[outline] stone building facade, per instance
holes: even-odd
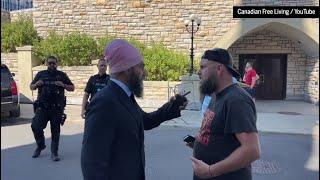
[[[256,54],[276,54],[285,55],[284,65],[285,76],[280,78],[286,78],[283,85],[284,93],[280,99],[302,98],[315,103],[319,102],[319,19],[247,19],[233,18],[232,7],[236,5],[251,6],[255,5],[260,6],[319,6],[319,0],[261,0],[257,1],[249,0],[153,0],[130,0],[123,1],[117,0],[113,1],[105,0],[35,0],[33,9],[27,12],[32,13],[34,25],[40,35],[46,37],[48,30],[54,30],[60,33],[66,33],[78,31],[97,37],[107,34],[119,37],[131,37],[149,44],[152,41],[162,41],[168,47],[187,53],[191,43],[190,36],[185,29],[184,20],[188,19],[190,14],[196,14],[203,20],[194,40],[196,57],[199,57],[203,50],[215,47],[229,48],[238,66],[241,55]],[[257,59],[258,64],[263,61]]]
[[[307,57],[305,53],[298,47],[296,43],[271,31],[265,30],[247,35],[242,37],[234,43],[229,49],[230,52],[233,56],[233,58],[238,64],[239,60],[239,55],[247,50],[263,53],[270,51],[276,52],[274,50],[288,54],[287,59],[287,67],[286,98],[303,98],[305,90],[304,87],[307,85],[305,80],[306,76],[306,68]],[[312,67],[316,64],[310,63],[310,65],[307,65],[308,67]],[[318,80],[315,79],[315,82],[318,83]]]

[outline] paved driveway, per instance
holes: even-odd
[[[82,179],[80,164],[80,153],[83,127],[81,124],[67,123],[62,129],[61,145],[60,152],[63,159],[59,162],[52,162],[50,159],[50,146],[42,153],[40,158],[32,159],[31,156],[35,146],[29,122],[25,120],[22,124],[2,123],[1,132],[1,178],[4,180],[19,180],[23,179],[34,180],[78,180]],[[279,180],[314,180],[319,178],[319,171],[312,162],[319,162],[319,158],[311,156],[318,153],[312,152],[313,140],[311,135],[294,135],[282,134],[262,133],[260,136],[262,152],[261,160],[254,165],[254,179],[259,180],[268,180],[272,179]],[[183,136],[187,134],[196,134],[197,128],[175,127],[171,127],[163,126],[154,130],[146,132],[146,174],[148,180],[192,180],[192,170],[191,163],[189,159],[192,153],[184,144],[182,141]],[[47,138],[45,144],[50,145],[50,130],[47,126],[45,133]]]

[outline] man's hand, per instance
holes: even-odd
[[[55,85],[62,87],[65,87],[65,84],[61,81],[55,81]]]
[[[192,149],[193,149],[194,145],[194,142],[189,142],[185,144],[187,145],[186,146]]]
[[[202,179],[210,178],[211,176],[210,172],[209,165],[200,160],[197,159],[193,157],[191,157],[193,168],[194,172],[196,176]]]
[[[188,103],[188,102],[187,98],[179,94],[176,94],[176,95],[170,98],[170,100],[171,102],[179,104],[179,110],[184,110],[186,107]]]
[[[38,80],[34,85],[37,87],[41,87],[44,83],[42,80]]]

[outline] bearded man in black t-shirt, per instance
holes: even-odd
[[[232,84],[232,77],[238,77],[239,73],[232,68],[232,58],[226,49],[215,48],[215,49],[205,51],[200,63],[199,77],[200,75],[200,91],[204,94],[216,93],[216,99],[212,106],[208,108],[204,115],[201,128],[193,143],[186,144],[193,149],[194,157],[191,157],[194,173],[194,180],[202,179],[219,180],[252,180],[251,167],[251,163],[260,157],[260,145],[257,132],[256,123],[256,110],[254,102],[248,93],[236,84]]]

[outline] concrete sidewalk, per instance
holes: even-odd
[[[319,117],[319,107],[312,104],[301,101],[257,101],[256,103],[258,120],[257,118],[257,127],[259,131],[264,132],[282,133],[299,134],[313,134],[319,132],[314,130],[315,127],[318,127]],[[196,127],[201,127],[201,117],[199,111],[194,111],[184,110],[181,117],[163,123],[162,125],[169,126]],[[80,117],[81,106],[77,105],[67,105],[66,110],[67,118],[66,122],[74,122],[83,123],[83,119]],[[33,112],[31,104],[21,104],[21,118],[26,118],[28,119],[33,117]],[[150,112],[154,110],[150,108],[144,108],[145,112]]]

